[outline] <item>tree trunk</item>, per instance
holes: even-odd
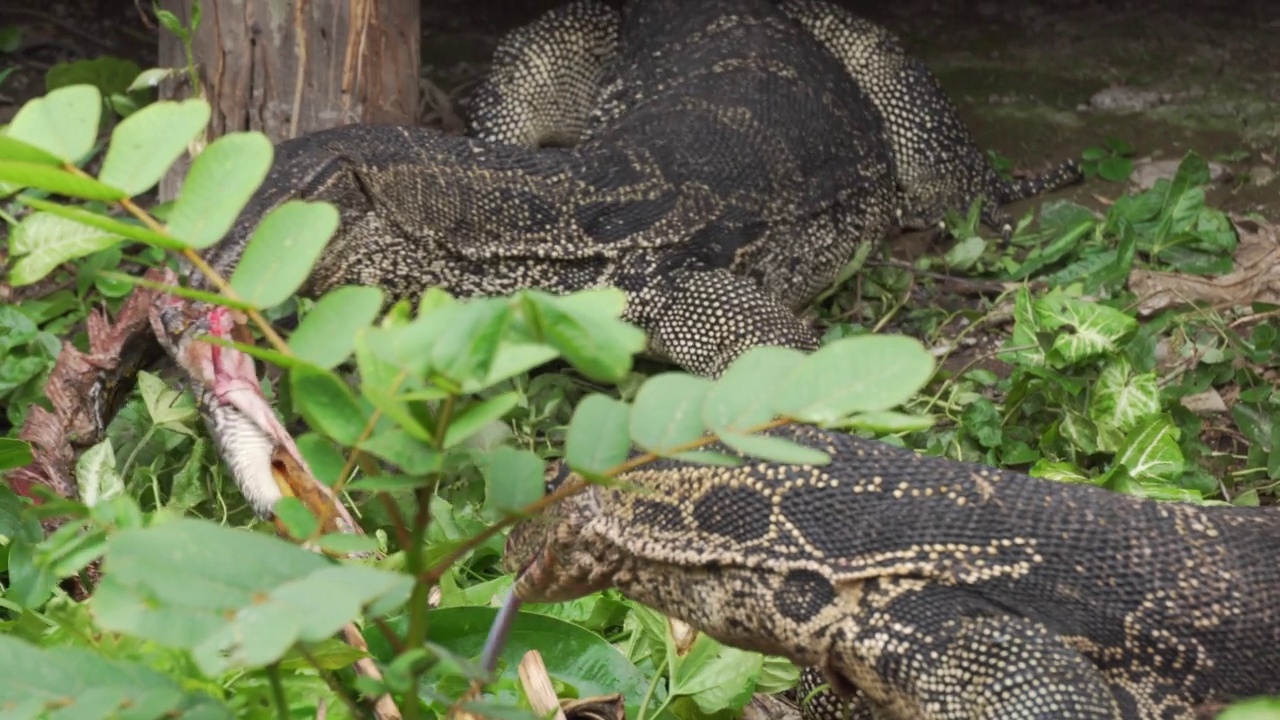
[[[356,122],[411,125],[417,123],[420,58],[420,0],[200,0],[201,20],[193,38],[193,54],[203,91],[213,110],[208,141],[229,132],[258,130],[277,142],[314,131]],[[181,40],[171,32],[160,30],[159,67],[182,68],[188,63]],[[194,95],[186,73],[163,82],[160,96],[170,100]],[[161,182],[160,201],[173,199],[187,168],[182,161]],[[193,0],[160,0],[161,7],[175,14],[186,28],[191,23]]]

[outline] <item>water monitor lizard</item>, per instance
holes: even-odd
[[[957,180],[966,198],[992,176],[954,114],[926,70],[901,55],[883,62],[899,69],[887,85],[855,71],[866,59],[857,20],[838,14],[835,29],[813,20],[810,3],[792,2],[786,13],[767,0],[703,3],[678,0],[632,0],[619,17],[574,5],[604,24],[585,34],[573,15],[552,15],[519,34],[497,56],[493,86],[518,97],[479,102],[482,107],[551,107],[553,121],[580,118],[585,125],[568,133],[567,147],[534,147],[496,140],[478,124],[476,137],[449,136],[428,129],[351,125],[281,142],[266,180],[227,236],[203,256],[224,277],[234,269],[253,229],[267,212],[289,200],[327,200],[340,210],[340,226],[301,292],[314,296],[344,284],[377,285],[392,298],[413,297],[432,286],[460,296],[502,294],[530,286],[560,292],[612,284],[628,293],[626,317],[647,332],[649,353],[696,373],[713,376],[749,347],[775,344],[809,351],[818,345],[818,334],[794,313],[830,284],[858,246],[882,240],[904,213],[902,182],[923,198],[951,197],[952,188],[904,169],[937,164],[936,178]],[[155,324],[168,351],[187,372],[219,448],[244,494],[264,518],[281,494],[264,458],[280,447],[303,462],[261,395],[249,361],[232,363],[192,337],[226,323],[197,302],[167,303]],[[884,110],[889,87],[928,110],[914,120]],[[504,67],[550,72],[550,84],[502,82]],[[193,271],[190,284],[207,290],[208,279]],[[534,91],[544,86],[556,89],[558,101]],[[911,140],[888,141],[885,127]],[[951,128],[937,139],[920,130]],[[564,78],[584,69],[577,86]],[[227,387],[252,389],[233,396]]]
[[[352,125],[281,142],[267,178],[226,238],[203,255],[223,275],[233,270],[254,227],[268,211],[291,199],[325,200],[339,208],[340,225],[301,292],[314,296],[344,284],[379,285],[393,298],[414,297],[431,286],[462,296],[505,294],[528,286],[562,293],[609,284],[627,292],[626,318],[647,332],[648,352],[698,374],[714,375],[745,350],[761,344],[815,350],[819,335],[794,312],[830,284],[860,244],[882,240],[893,228],[893,179],[880,116],[837,61],[767,0],[692,3],[681,0],[633,0],[620,18],[617,99],[608,118],[570,148],[532,148],[416,128]],[[214,436],[236,427],[236,441],[219,447],[241,489],[264,518],[281,494],[261,453],[231,457],[239,448],[269,449],[285,441],[264,399],[243,393],[234,407],[215,386],[230,384],[225,372],[219,377],[206,344],[189,341],[211,327],[207,307],[184,301],[161,310],[162,340],[198,387],[210,388],[203,412]],[[193,272],[192,285],[208,288],[205,277]],[[240,371],[235,382],[257,384]]]
[[[780,465],[751,459],[734,468],[664,460],[621,475],[616,486],[592,486],[511,529],[503,565],[517,576],[514,592],[525,601],[563,601],[609,587],[737,647],[785,656],[802,666],[820,668],[835,690],[855,700],[851,717],[944,720],[1101,719],[1190,720],[1199,705],[1280,691],[1280,581],[1275,571],[1280,544],[1280,515],[1275,508],[1204,506],[1150,500],[920,454],[855,436],[795,424],[769,433],[822,450],[833,459],[827,466]],[[842,718],[831,694],[808,717]],[[562,470],[549,483],[550,489],[581,479]],[[743,457],[724,446],[707,449]]]
[[[893,168],[896,220],[903,229],[923,229],[941,224],[948,210],[964,214],[974,202],[981,201],[981,220],[1009,238],[1014,219],[1000,206],[1059,188],[1083,179],[1081,168],[1073,159],[1060,162],[1042,174],[1023,179],[1003,179],[980,148],[936,78],[920,60],[908,53],[898,37],[884,28],[825,0],[783,0],[777,7],[800,26],[844,67],[880,114]],[[643,99],[649,88],[618,77],[618,69],[635,60],[622,58],[618,13],[599,0],[576,0],[545,13],[535,21],[508,34],[497,45],[490,74],[473,94],[468,120],[470,134],[493,141],[528,146],[573,146]]]

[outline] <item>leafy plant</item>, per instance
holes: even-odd
[[[230,492],[189,397],[148,373],[102,439],[78,458],[80,496],[36,505],[0,487],[0,568],[8,574],[0,609],[0,700],[29,715],[63,704],[88,716],[195,717],[363,716],[362,703],[388,694],[409,718],[436,717],[461,706],[500,717],[531,717],[514,666],[524,649],[542,649],[561,698],[624,690],[630,717],[695,719],[731,716],[755,693],[793,686],[798,670],[783,660],[728,648],[702,636],[680,653],[663,617],[608,591],[562,605],[528,606],[515,623],[515,640],[483,696],[470,695],[480,643],[512,578],[498,568],[504,526],[555,501],[542,495],[545,460],[556,456],[597,482],[653,457],[676,456],[715,438],[751,456],[822,464],[822,454],[757,434],[773,423],[799,421],[842,427],[938,454],[1028,468],[1039,476],[1161,498],[1218,503],[1219,483],[1205,468],[1223,456],[1202,439],[1207,423],[1180,404],[1190,394],[1228,385],[1240,391],[1229,415],[1251,446],[1233,462],[1230,502],[1266,502],[1280,478],[1280,398],[1267,378],[1280,342],[1274,319],[1259,318],[1245,334],[1211,312],[1169,313],[1146,323],[1136,319],[1125,279],[1136,264],[1194,272],[1227,264],[1237,238],[1224,214],[1205,206],[1203,160],[1188,154],[1175,178],[1098,213],[1076,204],[1049,204],[1020,223],[1011,249],[961,243],[950,264],[1007,281],[1013,326],[993,356],[1009,368],[1003,376],[974,363],[941,371],[919,342],[834,320],[822,350],[809,355],[769,347],[744,354],[717,380],[640,369],[641,332],[620,320],[625,298],[611,289],[557,296],[533,291],[463,301],[438,290],[388,306],[377,288],[342,287],[311,303],[291,299],[337,223],[331,206],[291,202],[265,217],[219,302],[245,310],[271,346],[239,348],[271,363],[281,374],[265,388],[288,420],[305,424],[297,445],[319,480],[355,502],[368,535],[323,534],[314,513],[293,497],[276,507],[286,535],[335,554],[367,552],[373,557],[336,561],[272,536]],[[227,134],[199,150],[179,196],[163,215],[138,201],[205,130],[209,109],[201,100],[150,103],[115,124],[97,176],[80,169],[97,145],[104,99],[97,87],[77,83],[27,104],[0,137],[0,184],[32,213],[11,219],[9,282],[21,288],[58,278],[60,288],[22,306],[0,305],[0,377],[16,378],[4,397],[13,424],[40,391],[42,374],[91,302],[119,298],[139,281],[123,272],[186,258],[220,240],[265,176],[273,148],[257,133]],[[866,295],[906,309],[908,272],[864,272]],[[982,311],[903,309],[907,324],[933,334],[958,319],[980,327]],[[56,584],[99,558],[105,572],[88,603],[73,603]],[[26,444],[0,437],[0,469],[30,462]],[[368,654],[332,637],[358,625],[369,640]],[[296,311],[301,320],[282,340],[266,319]],[[46,538],[39,520],[57,516],[69,521]],[[355,672],[373,657],[382,677]],[[283,241],[299,251],[272,252]],[[1170,353],[1183,362],[1165,371]]]
[[[1098,177],[1113,182],[1126,182],[1134,170],[1132,157],[1134,150],[1130,144],[1118,138],[1108,137],[1101,146],[1094,146],[1085,149],[1082,154],[1082,167],[1086,177]]]

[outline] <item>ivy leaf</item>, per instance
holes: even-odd
[[[124,492],[124,482],[117,469],[115,456],[109,437],[84,451],[76,461],[76,478],[81,502],[90,507],[120,494]]]
[[[1141,422],[1160,412],[1161,400],[1155,373],[1136,373],[1127,359],[1122,354],[1109,359],[1100,372],[1094,385],[1090,400],[1089,415],[1098,430],[1099,449],[1109,452],[1116,451],[1127,433]]]
[[[10,251],[16,258],[9,280],[16,286],[31,284],[43,278],[63,263],[73,259],[87,256],[115,246],[122,240],[120,236],[71,220],[48,213],[36,212],[25,217],[14,229],[10,244]]]

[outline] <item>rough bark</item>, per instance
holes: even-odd
[[[255,130],[265,133],[273,142],[348,123],[414,124],[417,117],[420,57],[420,0],[201,0],[201,21],[193,39],[193,52],[203,90],[213,109],[208,141],[228,132]],[[158,61],[161,67],[185,67],[187,60],[181,41],[174,34],[161,30]],[[184,98],[194,94],[186,75],[167,80],[161,87],[162,98]],[[186,169],[182,162],[161,183],[160,200],[173,199]],[[161,0],[160,5],[189,26],[193,0]]]

